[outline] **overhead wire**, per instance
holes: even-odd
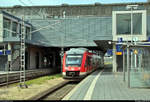
[[[18,0],[19,2],[25,6],[26,6],[28,5],[21,0]]]
[[[31,0],[28,0],[33,6],[34,4]]]

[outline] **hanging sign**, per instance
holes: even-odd
[[[0,55],[3,55],[4,54],[2,49],[1,51],[0,49]]]
[[[136,50],[134,50],[134,54],[138,54],[138,51]]]
[[[123,51],[121,48],[121,45],[116,45],[116,55],[122,55]]]
[[[11,54],[11,50],[6,50],[5,53],[6,55],[10,55]]]

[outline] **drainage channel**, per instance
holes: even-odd
[[[59,89],[50,94],[47,95],[41,99],[39,100],[60,100],[64,98],[79,82],[77,81],[72,81],[68,83]]]

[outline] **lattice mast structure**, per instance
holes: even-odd
[[[25,75],[25,29],[24,20],[24,16],[22,16],[21,30],[20,39],[20,45],[21,43],[20,50],[20,87],[24,87],[27,88],[27,85],[25,83],[26,78],[25,80],[26,76]]]

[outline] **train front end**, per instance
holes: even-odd
[[[80,72],[82,68],[81,69],[82,59],[82,55],[76,54],[69,54],[67,55],[65,54],[63,62],[63,77],[66,78],[81,78],[82,76],[81,77]]]
[[[80,53],[77,51],[74,52],[73,50],[72,53],[67,52],[64,54],[63,61],[63,68],[62,72],[63,78],[68,79],[80,79],[84,77],[84,75],[82,75],[83,70],[82,65],[83,63],[82,59],[83,61],[83,53],[85,52],[81,53]]]

